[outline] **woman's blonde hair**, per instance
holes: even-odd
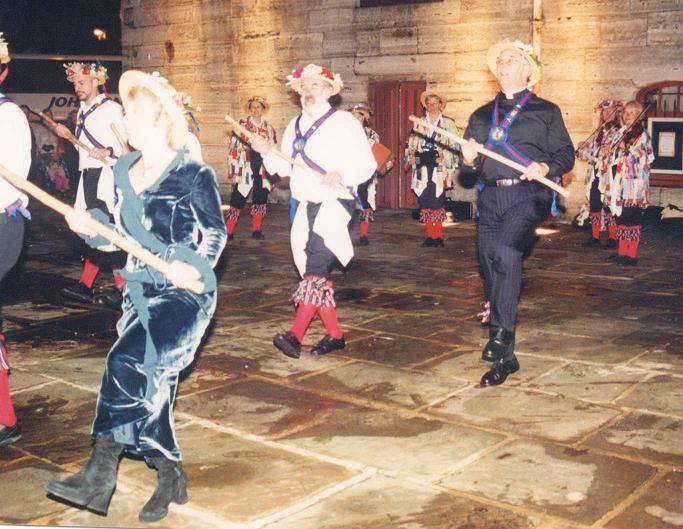
[[[162,103],[156,94],[144,86],[133,86],[128,94],[128,102],[132,103],[140,98],[144,98],[153,105],[154,111],[154,119],[155,125],[162,125],[164,128],[164,133],[166,142],[170,148],[177,148],[173,144],[173,121],[166,111]]]

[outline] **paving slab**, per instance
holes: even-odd
[[[520,390],[513,387],[498,386],[490,388],[476,388],[468,389],[430,408],[430,413],[467,421],[479,425],[498,428],[507,431],[525,435],[537,436],[553,440],[569,442],[575,440],[613,419],[622,413],[618,410],[560,396]]]
[[[441,481],[441,485],[455,490],[468,492],[513,505],[526,506],[538,511],[580,523],[591,524],[598,520],[631,494],[636,488],[646,482],[656,471],[650,466],[594,453],[587,450],[576,450],[525,440],[517,440],[498,448],[470,465],[464,467]]]
[[[338,355],[350,358],[370,361],[400,367],[420,363],[439,356],[452,349],[451,345],[429,340],[379,333],[357,341],[351,346],[337,353]]]
[[[2,496],[3,500],[0,504],[0,524],[28,524],[35,519],[60,513],[69,509],[66,505],[49,499],[45,491],[45,487],[49,481],[62,478],[61,469],[53,465],[35,458],[28,458],[2,468]]]
[[[620,514],[605,526],[609,529],[631,529],[635,527],[651,529],[669,529],[680,528],[683,524],[683,474],[679,472],[673,472],[665,475],[653,485],[639,498]]]
[[[582,443],[588,446],[599,448],[606,451],[663,464],[668,464],[683,468],[683,419],[652,415],[633,412],[611,425],[599,431],[589,439]]]
[[[650,378],[643,382],[636,385],[635,389],[618,400],[620,404],[640,409],[658,412],[666,414],[673,414],[683,418],[683,377],[677,377],[666,375],[658,375]]]
[[[525,386],[532,388],[536,388],[568,397],[593,401],[612,402],[638,382],[643,380],[650,375],[646,371],[624,366],[607,366],[572,363],[563,366],[559,369],[539,377]]]
[[[184,452],[184,468],[188,476],[189,507],[195,507],[231,523],[244,523],[270,515],[357,476],[359,472],[340,465],[273,446],[240,438],[194,424],[189,424],[177,431],[180,445]],[[128,461],[126,467],[121,470],[122,477],[130,482],[145,486],[151,493],[156,482],[156,473],[140,461]]]
[[[276,522],[266,525],[264,529],[359,529],[363,528],[402,529],[408,528],[415,529],[536,529],[540,522],[538,517],[521,515],[504,509],[472,501],[432,489],[379,475],[375,475],[369,479],[346,489],[312,506]]]
[[[427,373],[410,371],[397,368],[380,366],[359,362],[354,362],[308,378],[302,381],[302,385],[321,391],[328,391],[376,403],[395,404],[409,408],[417,408],[425,406],[458,390],[467,386],[467,382],[461,380],[457,381]]]
[[[280,440],[286,444],[356,461],[405,476],[413,476],[423,480],[435,480],[451,469],[456,468],[472,457],[502,441],[505,436],[471,428],[453,425],[417,417],[413,418],[402,417],[389,412],[372,410],[358,407],[348,407],[328,416],[325,420],[313,426],[285,436]]]
[[[238,428],[248,433],[266,436],[278,436],[285,432],[302,428],[319,421],[332,414],[337,413],[347,405],[324,395],[287,387],[260,380],[244,380],[212,391],[179,399],[176,408],[178,412],[210,420],[218,424]]]

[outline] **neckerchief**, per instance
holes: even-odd
[[[79,140],[82,132],[86,137],[95,148],[106,149],[106,147],[99,142],[85,127],[85,122],[86,118],[107,101],[111,101],[111,98],[107,97],[96,103],[84,113],[81,109],[78,114],[75,135]],[[118,159],[118,156],[112,155],[112,159]]]
[[[5,96],[0,96],[0,105],[5,104],[3,103],[11,102],[11,99]]]
[[[432,151],[437,149],[436,140],[438,133],[437,131],[433,131],[431,135],[427,137],[426,134],[422,141],[420,146],[425,150],[429,150]],[[437,127],[441,127],[442,121],[442,114],[440,114],[437,120],[433,125]],[[428,114],[425,115],[425,120],[429,122]]]

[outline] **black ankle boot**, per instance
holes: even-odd
[[[115,442],[112,435],[101,435],[96,437],[92,453],[87,463],[79,472],[60,481],[53,481],[48,484],[46,489],[49,494],[73,504],[103,515],[107,514],[109,503],[115,489],[120,454],[123,449],[123,445]]]
[[[180,462],[173,461],[163,457],[153,458],[153,466],[157,469],[158,477],[158,484],[152,496],[144,506],[139,514],[139,520],[143,522],[154,522],[163,519],[168,514],[168,507],[171,502],[181,505],[187,503],[188,499],[186,486],[187,484],[187,477]]]
[[[490,338],[483,350],[481,358],[486,361],[494,362],[512,354],[514,350],[515,338],[515,332],[500,327],[491,325],[490,330]]]

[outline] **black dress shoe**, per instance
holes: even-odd
[[[60,290],[60,293],[63,297],[81,302],[82,303],[92,303],[94,299],[92,290],[86,286],[82,283],[79,282],[74,285],[65,287]]]
[[[361,236],[359,239],[358,245],[361,246],[366,246],[370,244],[367,236]]]
[[[612,249],[617,247],[619,245],[618,244],[617,240],[613,239],[608,239],[607,243],[604,246],[605,249]]]
[[[20,425],[16,424],[12,426],[0,426],[0,446],[8,445],[15,442],[20,439],[22,435]]]
[[[301,352],[301,345],[296,336],[290,331],[276,335],[273,339],[273,344],[285,355],[291,358],[299,359]]]
[[[259,230],[252,232],[252,238],[258,240],[264,240],[265,238],[265,237],[261,231]]]
[[[345,346],[345,340],[343,336],[339,339],[335,339],[328,335],[326,335],[311,351],[312,355],[320,356],[325,355],[335,350],[342,350]]]
[[[438,247],[444,247],[444,242],[443,238],[437,238],[433,240],[435,241],[434,242],[433,246]]]
[[[228,233],[227,236],[227,240],[230,241],[234,239],[234,235],[232,233]]]
[[[497,361],[512,354],[514,350],[515,338],[515,332],[496,326],[490,325],[490,337],[488,342],[482,352],[482,360],[493,362]]]
[[[637,258],[633,258],[629,256],[622,256],[622,258],[618,261],[615,263],[621,266],[633,266],[637,265],[638,261],[638,259]]]
[[[615,263],[621,260],[622,255],[621,257],[618,253],[614,253],[604,259],[606,260],[604,261]]]
[[[120,309],[123,301],[123,293],[117,289],[110,294],[97,296],[95,299],[96,303],[114,309]]]
[[[583,247],[596,247],[600,245],[600,240],[595,238],[591,236],[590,237],[580,245]]]
[[[479,385],[482,387],[486,387],[499,385],[503,383],[509,375],[518,371],[520,366],[516,358],[513,353],[512,358],[505,360],[499,360],[495,362],[490,370],[483,375]]]
[[[428,237],[423,241],[422,246],[425,247],[431,247],[435,246],[435,239],[431,238],[432,237]]]

